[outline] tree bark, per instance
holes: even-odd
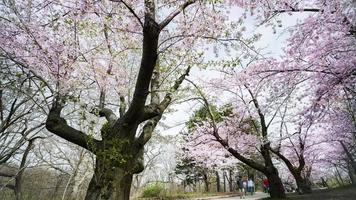
[[[233,182],[232,175],[232,171],[233,170],[229,169],[229,191],[232,192],[233,192]]]
[[[306,178],[304,178],[300,175],[302,174],[295,174],[297,175],[293,175],[296,181],[296,182],[298,189],[298,193],[301,194],[307,194],[312,192],[311,188],[311,184],[309,180]]]
[[[223,171],[223,188],[224,186],[223,191],[226,192],[226,173],[227,172]]]
[[[348,172],[348,176],[349,174],[350,180],[352,185],[356,185],[355,175],[353,174],[353,170],[350,163],[349,162],[348,160],[347,166]]]
[[[329,186],[323,177],[321,177],[322,185],[325,187],[329,188]]]
[[[20,164],[19,171],[16,176],[15,179],[15,185],[14,189],[16,200],[20,200],[23,199],[22,196],[22,181],[24,170],[25,172],[27,158],[30,152],[34,145],[34,141],[37,139],[35,138],[31,139],[30,139],[27,147],[26,148],[24,153]]]
[[[205,192],[209,192],[209,180],[208,176],[206,172],[203,172],[203,177],[204,183],[205,189],[204,187],[205,191]]]
[[[129,200],[130,194],[131,185],[133,178],[133,173],[125,169],[116,167],[115,166],[111,166],[99,159],[97,159],[96,164],[95,171],[89,185],[85,199],[86,200]]]
[[[300,156],[299,159],[299,165],[300,166],[296,167],[283,155],[279,152],[271,149],[271,151],[284,161],[284,162],[293,176],[296,182],[298,188],[298,192],[299,194],[312,193],[310,180],[309,182],[308,177],[307,175],[307,177],[303,177],[302,174],[302,170],[305,170],[305,161],[303,156]]]
[[[344,142],[340,141],[340,143],[342,147],[345,152],[347,157],[350,161],[351,166],[354,172],[355,175],[356,173],[356,162],[352,154],[351,153],[348,149]]]
[[[217,192],[221,192],[220,179],[220,177],[218,171],[214,172],[216,173],[216,180]]]
[[[273,168],[269,170],[270,171],[265,173],[265,174],[269,181],[270,190],[269,190],[271,198],[276,198],[285,199],[286,197],[284,188],[281,180],[278,174],[278,172],[276,168],[274,166]]]

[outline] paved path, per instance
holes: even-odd
[[[254,200],[256,200],[264,198],[269,197],[269,195],[265,193],[260,192],[256,192],[253,196],[249,195],[246,196],[245,199]],[[218,200],[239,200],[240,198],[240,196],[235,196],[237,197],[233,197],[221,198],[222,197],[218,198],[213,198],[211,199]]]

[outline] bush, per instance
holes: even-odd
[[[162,197],[164,196],[166,192],[165,188],[162,184],[154,183],[156,184],[151,184],[145,187],[145,188],[142,193],[142,197],[146,198],[157,197]]]

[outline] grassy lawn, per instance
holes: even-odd
[[[287,195],[287,199],[294,200],[340,200],[356,200],[356,186],[348,186],[344,187],[341,187],[332,189],[316,190],[311,194],[302,195],[294,194],[289,194]],[[272,200],[272,198],[264,198],[267,200]]]

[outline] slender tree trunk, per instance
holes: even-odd
[[[216,180],[217,192],[221,192],[220,179],[218,171],[216,171]]]
[[[229,173],[229,191],[232,192],[233,192],[233,182],[232,175],[232,171],[230,168]]]
[[[348,170],[348,174],[350,178],[350,180],[352,185],[356,185],[355,174],[354,176],[353,171],[350,163],[348,162],[347,166]]]
[[[227,172],[223,171],[223,188],[224,186],[223,191],[226,192],[226,173]]]
[[[203,175],[204,180],[205,192],[209,192],[209,179],[207,173],[204,172]]]
[[[329,188],[328,184],[327,183],[323,177],[321,177],[321,179],[323,186]]]
[[[346,154],[346,156],[347,156],[349,160],[354,173],[355,175],[356,173],[356,162],[353,156],[344,143],[345,142],[340,141],[340,143],[342,146]]]
[[[335,166],[335,170],[336,168],[337,175],[339,178],[341,182],[341,186],[345,185],[342,177],[336,165]]]
[[[22,198],[22,181],[24,170],[25,172],[27,158],[30,152],[34,145],[34,141],[37,139],[35,138],[29,140],[28,145],[26,148],[20,163],[19,171],[17,174],[15,178],[15,186],[14,188],[16,200],[21,200]]]

